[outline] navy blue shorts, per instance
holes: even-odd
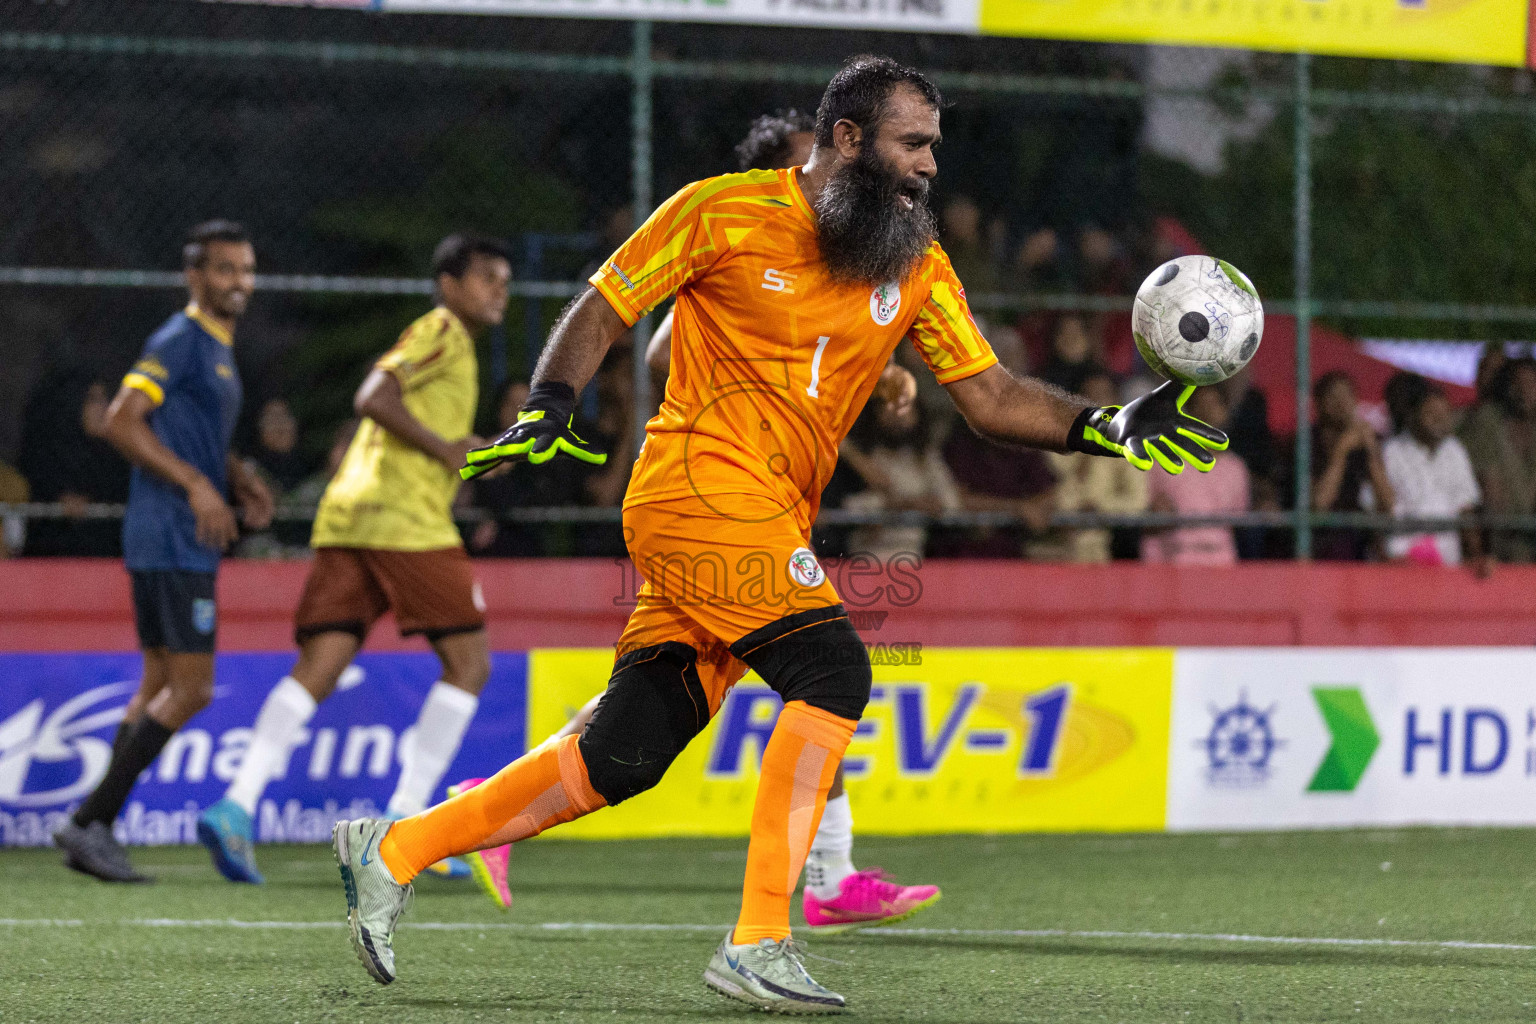
[[[137,631],[142,649],[164,648],[173,653],[212,654],[215,650],[217,619],[215,592],[216,574],[178,570],[140,570],[130,572]]]

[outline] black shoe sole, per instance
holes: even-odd
[[[104,869],[94,869],[85,862],[75,857],[74,853],[67,853],[64,863],[67,868],[77,872],[107,883],[120,884],[153,884],[154,878],[135,873],[125,876],[114,873]]]

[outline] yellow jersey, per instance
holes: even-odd
[[[756,517],[751,500],[739,510],[735,495],[764,496],[809,525],[836,462],[839,445],[868,399],[898,342],[907,337],[942,384],[980,373],[998,361],[971,316],[963,289],[940,245],[933,243],[904,279],[873,286],[832,281],[820,258],[815,219],[793,168],[731,174],[694,183],[671,197],[589,280],[628,325],[670,295],[676,294],[670,371],[661,408],[651,422],[625,498],[625,508],[694,495],[728,518]]]
[[[423,551],[461,546],[462,540],[450,513],[460,480],[457,473],[393,435],[371,419],[364,419],[320,502],[310,543],[315,547],[355,547],[403,551]],[[478,400],[478,372],[473,340],[459,319],[441,305],[409,325],[392,348],[374,364],[399,380],[406,409],[429,430],[450,441],[470,435]]]

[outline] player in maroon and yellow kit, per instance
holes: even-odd
[[[725,692],[751,667],[785,700],[762,759],[740,916],[706,968],[705,982],[727,996],[786,1012],[837,1012],[845,1000],[810,979],[790,939],[789,904],[837,766],[868,698],[872,676],[866,651],[807,542],[817,503],[843,439],[903,337],[910,339],[974,430],[999,441],[1131,459],[1137,466],[1210,467],[1225,435],[1181,412],[1187,390],[1163,388],[1123,409],[1097,407],[1002,369],[969,314],[962,288],[939,245],[926,201],[939,134],[940,94],[922,75],[887,58],[859,57],[833,76],[818,111],[813,154],[805,167],[729,175],[692,184],[670,198],[602,268],[553,330],[519,421],[493,445],[470,452],[467,477],[514,458],[537,464],[561,454],[596,463],[604,458],[570,430],[575,399],[614,340],[656,304],[676,294],[671,378],[629,485],[623,512],[630,555],[644,581],[603,698],[583,734],[539,746],[479,786],[404,821],[340,822],[333,841],[345,884],[354,949],[376,980],[394,979],[392,934],[415,874],[444,857],[525,838],[649,789],[719,707]]]

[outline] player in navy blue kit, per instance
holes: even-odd
[[[191,301],[152,335],[108,410],[107,438],[134,465],[122,539],[144,661],[142,681],[114,740],[112,758],[104,778],[54,837],[69,867],[109,882],[149,881],[133,869],[111,829],[139,774],[152,763],[171,736],[212,699],[217,618],[215,579],[222,552],[239,534],[235,514],[224,495],[232,493],[248,528],[263,529],[271,520],[274,499],[257,477],[229,451],[243,392],[233,356],[233,333],[254,289],[255,256],[244,229],[229,221],[211,221],[192,229],[182,255]]]

